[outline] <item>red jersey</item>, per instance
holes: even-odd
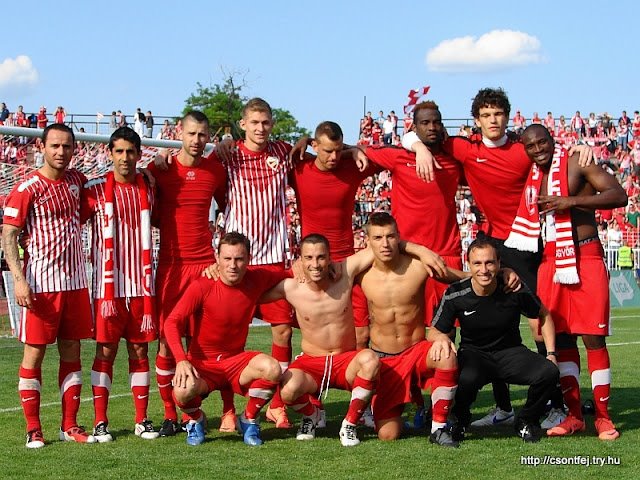
[[[301,219],[302,237],[312,233],[321,233],[329,240],[330,252],[333,261],[339,261],[354,253],[352,218],[356,193],[362,181],[367,177],[374,174],[376,170],[373,166],[364,172],[360,172],[354,162],[347,160],[339,162],[335,170],[323,171],[319,170],[313,161],[306,161],[298,163],[293,171],[292,182],[297,195],[298,211]]]
[[[128,298],[144,296],[144,292],[150,289],[154,296],[154,286],[152,281],[149,288],[144,288],[144,277],[142,255],[142,236],[140,192],[135,182],[131,183],[121,183],[115,182],[113,199],[115,224],[114,233],[114,298]],[[91,224],[92,254],[92,263],[93,267],[92,284],[93,298],[104,298],[103,271],[103,259],[104,237],[103,238],[106,178],[102,177],[90,181],[85,185],[82,212],[82,218],[93,216]],[[153,205],[153,194],[150,188],[148,192],[150,205]]]
[[[48,121],[48,119],[46,113],[42,112],[40,112],[37,116],[37,124],[38,128],[42,129],[46,128]]]
[[[30,237],[24,268],[27,281],[34,293],[51,292],[59,292],[86,288],[87,284],[84,256],[81,243],[80,202],[81,193],[86,177],[77,170],[67,169],[60,180],[50,180],[35,170],[24,182],[16,185],[6,199],[4,210],[4,223],[21,228],[25,228]]]
[[[251,242],[251,265],[275,264],[285,261],[287,246],[287,237],[286,193],[288,172],[291,168],[288,158],[291,146],[282,141],[268,142],[266,150],[259,152],[250,151],[241,140],[228,163],[225,163],[228,177],[228,199],[225,214],[225,232],[235,231],[244,234]],[[217,158],[215,152],[210,156]]]
[[[212,197],[222,207],[225,201],[226,173],[222,164],[213,158],[202,159],[199,165],[185,168],[175,156],[167,171],[163,171],[150,164],[148,168],[156,179],[157,197],[154,212],[154,219],[160,230],[159,263],[192,264],[214,262],[215,258],[212,243],[212,234],[209,228],[208,220]]]
[[[456,192],[461,176],[462,170],[459,163],[446,154],[438,154],[435,158],[443,168],[435,170],[435,181],[426,183],[417,176],[415,154],[402,148],[388,147],[381,148],[370,147],[366,149],[366,156],[380,166],[391,171],[393,183],[391,191],[391,203],[392,213],[398,224],[398,228],[402,238],[424,245],[441,255],[450,256],[460,256],[461,252],[459,229],[456,219]]]
[[[445,143],[445,149],[456,159],[462,163],[465,176],[471,189],[475,201],[487,219],[487,235],[502,240],[506,239],[509,234],[518,209],[528,174],[531,168],[531,162],[525,152],[522,144],[507,140],[505,144],[499,147],[489,146],[481,139],[470,140],[462,137],[451,137]]]
[[[287,272],[256,268],[246,272],[245,276],[240,284],[230,287],[219,280],[215,281],[202,277],[191,283],[180,300],[164,323],[164,331],[167,342],[177,362],[188,359],[182,348],[181,339],[186,330],[189,317],[194,319],[189,329],[191,339],[189,345],[189,357],[204,360],[215,358],[220,355],[227,357],[243,352],[257,301],[262,294],[287,277]]]

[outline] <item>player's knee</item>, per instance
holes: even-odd
[[[383,424],[378,426],[378,439],[385,441],[390,441],[397,440],[401,436],[402,430],[402,421],[388,421]]]
[[[360,370],[359,375],[365,378],[372,379],[378,374],[380,366],[380,361],[378,356],[371,350],[363,350],[358,354],[359,356],[358,360],[360,364]]]
[[[182,387],[174,386],[173,390],[173,394],[174,398],[178,404],[185,404],[195,397],[197,392],[195,386],[191,387]]]
[[[595,350],[603,348],[606,346],[605,336],[589,335],[583,335],[582,337],[584,345],[587,350]]]
[[[282,374],[282,370],[278,361],[268,356],[263,365],[263,379],[274,382],[279,382]]]
[[[287,346],[287,347],[291,345],[292,332],[292,328],[288,325],[277,325],[272,328],[272,338],[274,343],[281,346]]]
[[[439,360],[434,362],[436,368],[446,370],[453,370],[458,368],[458,364],[456,355],[452,352],[448,358],[444,357]]]

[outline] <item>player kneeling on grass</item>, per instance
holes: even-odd
[[[93,287],[96,352],[91,374],[95,418],[93,435],[99,443],[113,441],[108,425],[107,410],[113,375],[113,366],[120,338],[126,338],[129,360],[129,379],[135,407],[135,435],[145,439],[154,439],[159,437],[147,415],[150,378],[148,355],[148,343],[157,337],[152,278],[150,215],[153,202],[153,192],[147,185],[142,174],[136,172],[136,165],[141,157],[141,140],[138,134],[128,127],[121,127],[110,136],[109,149],[114,171],[89,182],[84,187],[81,218],[92,218],[92,243]],[[132,252],[142,253],[135,256]]]
[[[460,346],[457,352],[459,372],[458,388],[456,392],[450,427],[451,435],[455,441],[463,440],[465,431],[471,419],[470,408],[476,398],[478,392],[484,385],[497,380],[510,384],[529,385],[526,403],[517,416],[515,424],[517,434],[526,442],[538,442],[542,435],[539,420],[551,395],[559,380],[559,375],[555,354],[555,329],[550,314],[537,297],[524,284],[518,292],[505,292],[498,274],[500,261],[497,249],[490,239],[476,239],[469,247],[467,256],[471,277],[452,284],[447,290],[436,313],[427,337],[437,348],[432,348],[430,354],[435,359],[452,355],[456,348],[447,335],[454,326],[455,318],[459,319],[461,337]],[[521,314],[531,318],[540,318],[541,331],[547,351],[546,359],[530,350],[522,344],[519,327]]]
[[[192,282],[165,322],[165,331],[167,342],[177,362],[173,385],[173,395],[176,403],[189,418],[187,426],[187,445],[199,445],[205,441],[204,415],[200,407],[203,399],[212,391],[228,388],[235,393],[249,398],[244,412],[238,419],[239,430],[246,445],[261,445],[259,418],[260,409],[272,398],[281,376],[281,368],[275,359],[263,353],[244,350],[257,299],[288,275],[283,271],[273,271],[257,267],[248,272],[250,243],[245,236],[236,232],[224,234],[220,242],[218,251],[219,279],[215,280],[204,277]],[[181,340],[187,330],[187,324],[193,317],[193,324],[188,325],[190,339],[188,351],[184,350]]]
[[[283,375],[281,394],[285,403],[304,416],[296,438],[301,441],[314,439],[320,412],[311,402],[311,397],[331,388],[343,389],[352,392],[348,410],[340,430],[340,441],[343,446],[354,446],[360,443],[356,433],[356,426],[377,388],[380,361],[375,352],[370,349],[356,350],[356,339],[351,298],[352,287],[355,277],[371,265],[375,257],[369,247],[339,262],[343,275],[335,281],[330,278],[329,267],[331,263],[329,242],[323,235],[309,234],[301,241],[301,261],[305,277],[304,284],[292,279],[285,279],[263,297],[262,301],[284,298],[294,307],[302,336],[301,348],[303,353],[298,356]],[[428,249],[414,250],[415,245],[409,243],[406,248],[419,255],[425,263],[434,263],[443,268],[441,260]]]

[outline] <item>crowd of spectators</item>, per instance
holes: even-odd
[[[540,123],[548,128],[558,143],[568,146],[579,143],[590,145],[598,162],[618,179],[630,197],[627,208],[595,212],[601,239],[605,247],[616,249],[624,243],[634,248],[640,247],[639,229],[640,213],[640,113],[635,111],[632,119],[624,111],[617,120],[607,113],[597,115],[592,112],[584,119],[578,110],[569,120],[563,115],[557,118],[550,112],[543,118],[536,111],[529,120],[517,110],[509,125],[512,132],[519,133],[530,123]],[[45,159],[41,140],[36,138],[0,136],[0,189],[5,195],[13,184],[32,169],[40,167]],[[353,216],[354,244],[358,249],[364,246],[363,226],[371,212],[390,210],[391,175],[385,171],[366,179],[358,189]],[[407,114],[400,125],[394,110],[385,115],[381,110],[375,119],[369,111],[361,120],[358,145],[400,145],[402,133],[412,129],[411,115]],[[483,217],[467,187],[459,187],[457,197],[458,211],[457,215],[463,247],[468,245],[482,227]],[[0,108],[0,124],[44,128],[50,121],[65,123],[66,110],[60,105],[52,115],[48,115],[45,107],[41,106],[38,113],[29,114],[19,105],[14,113],[2,102]],[[108,153],[106,145],[78,141],[72,166],[78,168],[90,177],[102,174],[108,169]],[[129,124],[147,137],[153,137],[155,125],[151,111],[144,113],[138,107],[131,125],[121,110],[113,111],[109,121],[110,129]],[[290,220],[290,244],[294,250],[300,236],[300,222],[295,206],[295,197],[292,191],[289,198]],[[175,125],[165,119],[155,136],[160,139],[174,140],[179,138],[182,126],[179,120]],[[456,134],[468,137],[476,132],[468,125],[462,124]],[[156,149],[145,149],[144,160],[149,160]],[[220,140],[216,134],[214,144]]]

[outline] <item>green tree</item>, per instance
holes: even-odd
[[[186,99],[183,114],[191,110],[200,110],[208,117],[212,133],[220,136],[228,130],[236,138],[242,138],[243,133],[239,126],[242,108],[248,98],[240,93],[246,86],[244,72],[232,72],[228,73],[223,70],[224,80],[222,84],[214,84],[207,87],[198,82],[196,90]],[[299,125],[294,116],[287,110],[273,107],[274,126],[272,138],[292,142],[304,135],[309,135],[309,131]]]
[[[272,133],[273,138],[293,143],[299,138],[304,135],[310,135],[310,132],[305,128],[300,126],[295,118],[288,110],[274,107],[273,112],[274,125]]]

